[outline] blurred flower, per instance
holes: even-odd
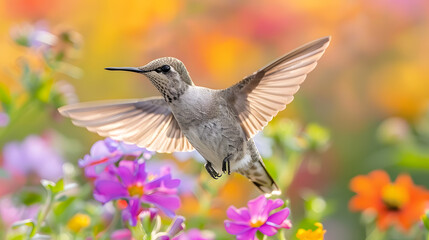
[[[76,233],[78,233],[83,229],[87,227],[91,224],[91,220],[89,216],[85,214],[81,213],[77,213],[69,220],[67,224],[67,228]]]
[[[55,35],[48,31],[47,23],[43,22],[39,22],[33,25],[26,24],[28,25],[22,25],[11,30],[11,36],[14,41],[18,44],[24,46],[36,49],[46,50],[47,48],[52,46],[57,43],[58,39]]]
[[[322,240],[324,239],[324,235],[326,232],[327,231],[323,229],[323,225],[320,223],[318,222],[314,224],[317,228],[318,229],[314,230],[308,229],[310,230],[300,229],[298,230],[296,236],[299,240]]]
[[[132,238],[132,234],[130,230],[128,229],[120,229],[115,231],[110,235],[110,239],[115,240],[131,240]]]
[[[177,216],[170,225],[166,232],[163,232],[155,234],[154,239],[159,240],[172,240],[177,238],[173,238],[176,236],[185,228],[184,223],[185,218],[181,216]]]
[[[270,215],[271,211],[280,207],[285,203],[280,199],[271,200],[262,195],[248,202],[248,208],[243,208],[237,209],[233,206],[229,207],[227,211],[227,215],[231,220],[225,220],[224,224],[227,232],[231,234],[236,235],[238,240],[244,240],[257,239],[255,235],[258,230],[265,235],[272,236],[277,233],[278,229],[283,228],[289,229],[291,226],[287,218],[290,212],[288,208],[285,208],[275,213]]]
[[[34,172],[41,178],[53,181],[58,180],[63,175],[62,168],[63,159],[53,148],[52,143],[47,139],[33,135],[29,135],[22,143],[16,142],[11,142],[6,144],[3,149],[4,169],[18,174],[27,175]]]
[[[9,121],[9,117],[8,114],[4,113],[5,112],[0,112],[0,127],[4,127],[8,125]]]
[[[350,209],[354,211],[362,211],[369,210],[375,212],[377,219],[377,225],[381,230],[385,230],[390,226],[394,224],[401,227],[403,230],[408,231],[414,223],[418,222],[429,202],[429,191],[421,187],[414,185],[410,176],[405,174],[399,175],[394,183],[390,182],[388,174],[384,171],[380,170],[376,170],[365,176],[357,176],[352,179],[350,185],[351,190],[357,193],[349,202]]]
[[[68,104],[76,103],[78,102],[78,98],[76,94],[74,86],[68,82],[64,80],[60,80],[60,81],[54,83],[54,85],[51,94],[51,98],[53,101],[55,105],[55,107],[59,107]]]
[[[214,240],[214,234],[211,232],[200,231],[199,229],[193,228],[195,229],[190,229],[187,231],[182,233],[173,239],[174,240]]]
[[[85,155],[83,159],[80,159],[78,163],[80,167],[85,168],[85,174],[87,177],[94,178],[98,176],[106,167],[122,158],[128,157],[132,157],[134,158],[142,155],[144,159],[149,159],[153,153],[145,149],[137,147],[136,145],[132,145],[106,138],[106,139],[98,141],[91,147],[90,154]]]
[[[180,180],[176,179],[172,179],[171,174],[167,174],[159,176],[148,174],[145,170],[145,162],[137,161],[128,161],[124,160],[119,163],[119,167],[115,168],[112,165],[114,176],[108,175],[109,174],[102,175],[95,181],[94,198],[103,203],[116,199],[138,199],[142,202],[152,204],[157,207],[169,216],[174,216],[174,211],[180,207],[180,200],[176,194],[176,190],[180,183]],[[133,213],[138,210],[133,209]]]
[[[40,207],[36,205],[26,206],[18,206],[14,203],[10,197],[6,196],[7,197],[2,197],[2,199],[0,199],[0,220],[1,224],[3,224],[7,227],[11,226],[14,222],[21,220],[28,219],[35,219],[36,216],[39,208]]]
[[[404,119],[393,117],[395,118],[390,118],[383,121],[378,129],[378,136],[380,140],[386,143],[397,143],[404,140],[409,137],[410,131],[408,124]]]

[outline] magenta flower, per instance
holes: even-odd
[[[117,162],[120,158],[131,157],[135,158],[143,154],[143,158],[148,159],[152,156],[153,153],[145,149],[137,147],[136,145],[132,145],[106,138],[105,140],[98,141],[91,147],[90,154],[85,155],[83,159],[80,159],[78,163],[80,167],[85,168],[85,175],[91,178],[95,178],[111,164]]]
[[[109,171],[115,175],[107,174],[102,175],[95,181],[94,198],[103,203],[117,199],[129,199],[127,200],[138,199],[143,203],[152,204],[170,217],[175,216],[174,211],[180,207],[180,200],[176,193],[178,187],[180,183],[180,179],[172,179],[171,174],[167,174],[159,176],[148,174],[145,170],[145,163],[140,161],[129,161],[125,160],[120,162],[118,168],[111,165]],[[135,208],[133,212],[137,211]]]
[[[285,203],[280,199],[271,200],[262,195],[248,202],[248,208],[243,208],[237,209],[233,206],[229,207],[227,211],[227,215],[231,220],[225,220],[224,224],[227,232],[236,236],[236,240],[257,240],[256,236],[256,232],[259,231],[263,234],[269,236],[275,235],[280,228],[290,228],[290,223],[287,219],[290,211],[287,207],[277,212],[270,215],[271,211],[280,207]]]

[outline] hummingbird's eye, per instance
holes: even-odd
[[[164,65],[159,69],[163,72],[161,73],[166,73],[170,71],[170,66],[168,65]]]

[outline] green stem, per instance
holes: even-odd
[[[38,215],[36,224],[34,233],[37,234],[39,231],[42,224],[45,220],[52,207],[54,201],[53,201],[55,196],[50,192],[48,190],[48,194],[47,201],[42,212]]]
[[[284,231],[283,229],[280,229],[278,234],[279,238],[279,240],[287,240],[285,236]]]

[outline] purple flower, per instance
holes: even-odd
[[[53,34],[49,31],[46,22],[38,22],[33,25],[26,24],[28,25],[22,25],[11,30],[11,35],[15,42],[21,45],[29,47],[36,49],[40,49],[45,50],[55,45],[58,41],[58,37]]]
[[[173,211],[180,207],[180,199],[176,194],[176,190],[180,183],[180,179],[172,179],[171,174],[167,174],[159,176],[148,174],[145,170],[145,163],[141,161],[129,161],[125,160],[120,162],[118,167],[110,166],[112,175],[108,174],[101,175],[95,182],[94,197],[97,200],[103,203],[117,199],[138,199],[144,203],[152,204],[171,217],[175,215]]]
[[[63,174],[62,167],[63,160],[59,153],[54,150],[53,145],[50,140],[33,135],[29,135],[23,142],[11,142],[5,145],[3,149],[4,169],[11,172],[23,175],[27,175],[31,173],[36,173],[41,178],[53,181],[57,181]]]
[[[284,202],[280,199],[271,200],[262,195],[248,202],[248,208],[243,208],[237,209],[233,206],[229,207],[227,211],[227,215],[231,220],[225,220],[224,224],[227,232],[236,236],[238,240],[258,240],[255,236],[256,232],[259,231],[265,235],[270,236],[275,235],[280,228],[290,228],[290,224],[288,224],[287,218],[289,214],[289,209],[285,208],[277,212],[270,215],[271,211],[282,206]]]
[[[133,157],[137,157],[141,155],[146,159],[148,159],[152,156],[152,152],[146,150],[135,145],[126,144],[122,142],[117,141],[107,138],[104,140],[98,141],[91,147],[90,154],[85,155],[83,159],[80,159],[78,163],[80,167],[85,168],[85,174],[87,177],[94,178],[98,176],[101,172],[105,170],[107,166],[118,161],[118,160],[127,156]]]
[[[191,229],[181,234],[174,238],[172,239],[175,240],[213,240],[214,238],[213,234],[210,232],[202,232],[198,229]]]

